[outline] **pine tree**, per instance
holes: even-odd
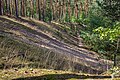
[[[8,14],[8,2],[9,1],[5,0],[5,4],[6,10],[5,8],[6,12],[4,13]]]
[[[43,10],[42,14],[43,18],[43,21],[45,21],[46,11],[46,7],[47,3],[46,5],[46,0],[43,0]]]
[[[39,18],[40,21],[41,19],[41,11],[40,4],[40,0],[37,0],[37,4],[38,2],[37,7]]]
[[[53,0],[50,0],[50,6],[51,16],[52,14],[51,20],[53,20],[53,9],[52,11],[53,7]]]
[[[66,15],[66,4],[65,0],[63,0],[63,6],[62,7],[63,11],[62,9],[63,13],[63,19],[65,19]]]
[[[2,1],[0,0],[0,15],[2,15]]]
[[[71,4],[70,0],[68,0],[68,10],[69,20],[70,22],[71,15],[71,11],[72,13],[71,8]]]
[[[25,0],[21,0],[21,16],[25,17]]]
[[[11,0],[8,0],[8,7],[9,5],[8,10],[9,14],[11,15]]]
[[[30,3],[31,15],[32,19],[34,14],[34,8],[33,10],[34,6],[34,2],[33,1],[35,0],[31,0]]]
[[[82,14],[83,10],[83,5],[81,1],[80,3],[80,14]]]
[[[85,7],[84,8],[86,16],[88,14],[89,2],[88,0],[85,0],[85,6],[84,4]]]
[[[17,4],[17,0],[13,0],[15,1],[15,12],[17,18],[18,16],[18,11]]]
[[[75,17],[78,18],[79,17],[78,14],[78,2],[77,4],[78,0],[75,0],[75,4],[74,11]]]

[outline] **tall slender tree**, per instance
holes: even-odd
[[[17,18],[18,16],[18,11],[17,4],[17,0],[13,0],[15,1],[15,12]]]
[[[57,21],[57,19],[59,15],[59,2],[60,1],[56,0],[54,7],[55,5],[55,18]]]
[[[62,1],[59,1],[59,22],[62,18]]]
[[[0,0],[0,15],[2,15],[2,1]]]
[[[8,0],[8,5],[9,7],[8,11],[11,16],[11,0]]]
[[[67,1],[63,0],[63,7],[62,5],[63,13],[63,19],[65,19],[66,15],[66,2]]]
[[[21,0],[21,16],[25,17],[25,0]]]
[[[32,19],[34,16],[34,0],[31,0],[30,3],[31,15]]]
[[[6,10],[5,8],[6,12],[4,13],[8,14],[8,2],[9,1],[5,0],[5,6]]]
[[[43,0],[43,10],[42,15],[43,17],[43,21],[45,21],[46,11],[46,4],[47,6],[46,0]]]
[[[51,3],[53,3],[52,6],[52,11],[53,21],[55,18],[55,2],[55,1]]]
[[[52,12],[53,5],[52,7],[53,3],[53,0],[50,0],[50,9],[51,13],[52,17],[51,15],[51,20],[53,20],[53,10]]]
[[[38,5],[37,3],[38,7],[37,5],[38,10],[39,20],[41,20],[41,11],[40,4],[40,0],[37,0]]]
[[[75,0],[75,4],[74,11],[75,17],[78,18],[78,2],[77,4],[78,0]]]
[[[81,1],[80,3],[80,14],[82,14],[83,10],[83,5]]]
[[[87,16],[88,12],[89,5],[89,1],[87,0],[85,0],[85,3],[84,8],[86,16]]]
[[[68,0],[68,10],[69,20],[70,22],[71,14],[71,2],[72,1]]]

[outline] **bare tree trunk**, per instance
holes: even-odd
[[[56,3],[55,8],[56,12],[55,10],[56,14],[56,17],[55,17],[57,21],[59,17],[59,7],[60,9],[59,5],[59,1],[57,0]]]
[[[11,16],[11,5],[10,7],[11,3],[11,0],[8,0],[8,7],[9,5],[8,11]]]
[[[89,1],[87,0],[85,0],[85,8],[84,6],[86,17],[88,13]]]
[[[2,1],[0,0],[0,15],[2,15]]]
[[[74,10],[75,12],[74,13],[76,18],[80,17],[78,15],[78,3],[77,5],[78,0],[75,0],[75,6]]]
[[[15,13],[15,7],[14,2],[15,1],[11,0],[11,14],[14,15]]]
[[[25,17],[25,0],[21,0],[21,16]]]
[[[7,0],[5,0],[6,10],[6,12],[4,13],[8,14],[8,4]]]
[[[53,5],[52,7],[53,3],[53,0],[50,0],[50,4],[51,16],[51,20],[53,20],[53,9],[52,11]]]
[[[66,15],[66,5],[65,0],[63,0],[63,8],[62,6],[63,10],[63,19],[65,19]]]
[[[31,0],[30,3],[31,15],[32,19],[34,14],[34,9],[33,5],[34,1],[33,3],[34,0]]]
[[[26,18],[27,14],[27,7],[26,9],[27,2],[28,1],[24,0],[24,14]]]
[[[52,12],[53,20],[55,20],[55,2],[53,2],[52,7]]]
[[[17,18],[18,16],[18,11],[17,4],[17,0],[15,0],[15,12]]]
[[[20,3],[20,16],[22,16],[22,5],[23,1],[21,0]]]
[[[43,21],[45,21],[46,11],[46,0],[43,0],[43,12],[42,13],[43,17]]]
[[[38,2],[38,10],[39,20],[41,20],[41,11],[40,4],[40,0],[36,1]]]
[[[80,3],[80,13],[84,12],[83,11],[83,5],[81,1]]]
[[[69,21],[70,23],[71,15],[71,4],[70,0],[68,2],[68,9]]]
[[[61,21],[62,17],[62,2],[60,0],[59,5],[59,21]]]

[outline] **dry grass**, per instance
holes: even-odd
[[[60,54],[55,53],[44,48],[40,48],[33,46],[27,44],[19,41],[17,40],[13,40],[9,38],[2,36],[0,36],[0,51],[1,49],[0,53],[1,57],[0,55],[0,67],[1,69],[20,68],[24,67],[39,68],[47,68],[52,69],[63,70],[76,71],[75,66],[79,65],[77,63],[76,65],[76,60],[73,59],[76,59],[72,57],[72,56]],[[24,57],[20,56],[17,56],[18,52],[24,52],[25,56]],[[72,61],[74,62],[71,62]]]
[[[35,21],[35,24],[39,25],[37,26],[31,26],[30,24],[22,22],[17,21],[14,19],[12,19],[5,17],[7,19],[3,19],[5,23],[3,24],[5,25],[0,25],[0,32],[3,34],[0,34],[0,63],[1,73],[0,73],[2,77],[0,79],[4,79],[9,80],[7,79],[17,78],[22,77],[20,78],[27,77],[36,76],[40,76],[52,74],[63,74],[62,76],[66,73],[68,72],[65,71],[72,71],[79,72],[79,74],[83,74],[82,73],[81,71],[85,72],[94,73],[94,74],[99,72],[89,65],[85,64],[84,62],[79,60],[78,57],[75,57],[68,54],[62,54],[62,52],[57,53],[57,52],[48,49],[51,48],[46,49],[47,45],[44,45],[38,46],[26,43],[25,42],[20,40],[21,37],[23,39],[21,40],[26,40],[25,37],[28,40],[37,44],[39,41],[43,40],[47,42],[50,40],[48,39],[55,40],[50,38],[53,37],[53,34],[57,36],[53,31],[48,24],[42,25],[48,27],[44,27],[44,28],[43,32],[42,29],[37,29],[39,28],[41,24],[45,24],[40,22]],[[63,73],[58,71],[53,71],[45,70],[45,72],[42,69],[43,73],[43,75],[40,71],[42,70],[38,68],[60,70],[64,70]],[[47,35],[51,37],[47,39],[45,37],[44,39],[44,35],[42,38],[38,38],[42,36],[40,36],[40,32]],[[22,56],[18,56],[16,55],[20,52],[22,52],[26,55],[24,57]],[[62,35],[65,35],[61,33],[57,33],[63,37],[65,37],[66,40],[69,40],[69,38],[65,36]],[[34,36],[30,35],[29,36],[26,34],[30,33],[38,36],[34,38]],[[65,46],[66,50],[68,48],[73,49],[73,48],[69,46]],[[52,44],[54,45],[64,49],[64,48],[58,45]],[[40,72],[38,73],[31,72],[33,71],[38,72],[36,71]],[[72,78],[78,79],[74,77],[73,78],[69,77],[73,80],[75,80]],[[49,32],[44,32],[45,29]],[[69,76],[73,76],[73,75],[66,75]],[[63,43],[66,45],[69,45],[65,43]],[[33,69],[32,71],[30,70],[32,68]],[[0,19],[0,23],[2,23],[1,21]],[[54,79],[50,79],[48,80],[52,80]],[[60,44],[60,40],[59,43],[57,44]],[[92,62],[94,62],[95,61],[90,61]],[[46,71],[47,71],[49,72],[46,73]],[[68,73],[70,74],[72,74],[73,73]],[[57,41],[55,42],[56,43],[58,42]],[[8,23],[7,21],[8,18]],[[9,28],[8,26],[9,23]],[[87,60],[89,61],[91,60]],[[16,69],[14,69],[15,67]],[[15,70],[17,69],[17,71]],[[48,29],[50,30],[47,30]],[[6,73],[7,72],[9,73]],[[16,73],[18,74],[15,74]]]

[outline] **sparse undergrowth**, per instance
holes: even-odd
[[[23,68],[19,69],[15,68],[14,69],[10,69],[0,70],[0,80],[77,80],[81,79],[88,80],[94,79],[95,80],[111,80],[111,77],[111,76],[107,75],[109,76],[94,75],[82,73],[76,73],[68,71],[64,71],[49,69],[50,70],[46,69],[39,69],[27,68]],[[119,80],[119,78],[115,78],[117,79],[112,79],[113,80]]]
[[[70,65],[69,64],[66,60],[67,60],[67,56],[63,55],[57,54],[44,48],[41,48],[34,46],[29,45],[25,43],[21,42],[17,40],[13,40],[7,37],[0,35],[0,51],[1,49],[0,54],[1,55],[0,58],[1,58],[0,61],[0,67],[1,69],[12,68],[16,67],[19,68],[26,67],[41,68],[45,68],[58,69],[62,69],[66,70],[67,68],[70,69],[71,66],[71,69],[72,71],[72,67],[71,63]],[[24,56],[20,55],[22,56],[18,56],[19,52],[21,52],[25,54]],[[68,65],[69,65],[69,68],[64,65]],[[69,58],[68,59],[69,61]]]
[[[73,61],[76,60],[72,57],[68,55],[58,54],[51,51],[47,49],[41,47],[41,48],[27,44],[18,40],[8,37],[4,35],[0,35],[0,51],[1,49],[0,53],[1,57],[0,55],[0,68],[3,69],[20,68],[26,67],[33,68],[45,68],[49,69],[64,70],[79,72],[82,72],[79,70],[83,70],[86,73],[89,68],[88,66],[88,68],[81,64],[79,64]],[[25,55],[20,55],[19,57],[19,52],[25,53],[23,54]],[[94,69],[92,72],[94,73]],[[85,70],[82,69],[87,69]]]
[[[55,75],[60,74],[58,75],[67,74],[74,74],[76,73],[65,71],[58,71],[54,70],[50,69],[52,70],[40,69],[26,68],[19,69],[15,68],[16,69],[9,69],[0,71],[0,79],[3,80],[7,80],[16,79],[17,80],[17,78],[20,78],[31,77],[31,79],[29,78],[27,79],[34,80],[39,80],[39,79],[41,80],[41,79],[46,80],[55,80],[54,77],[55,79]],[[36,77],[40,78],[38,79],[34,79],[34,77],[38,78]],[[48,76],[52,74],[53,74],[52,76]],[[64,76],[65,75],[61,76],[64,77]],[[70,75],[66,76],[67,77]],[[23,80],[25,79],[20,79]],[[45,75],[47,76],[44,76]]]
[[[76,36],[70,37],[69,32],[68,32],[64,35],[64,30],[57,30],[61,33],[57,34],[51,31],[53,30],[47,26],[42,25],[42,28],[40,22],[36,23],[33,26],[31,21],[27,20],[28,22],[25,23],[18,20],[13,20],[16,18],[8,18],[10,19],[2,17],[0,21],[0,51],[0,68],[2,72],[1,74],[4,75],[4,70],[5,71],[5,75],[8,75],[3,78],[6,78],[7,80],[7,76],[11,76],[12,76],[13,79],[14,77],[14,71],[19,73],[19,71],[22,71],[22,69],[27,67],[28,69],[24,70],[22,75],[20,74],[16,75],[19,76],[14,78],[17,78],[21,77],[19,78],[27,77],[27,76],[23,76],[24,72],[26,74],[30,73],[29,72],[29,68],[36,69],[38,70],[42,68],[45,69],[49,69],[60,70],[77,72],[81,74],[81,73],[88,73],[97,74],[102,73],[104,68],[106,65],[106,63],[102,62],[104,60],[101,60],[101,64],[99,64],[96,58],[97,57],[98,57],[96,53],[95,53],[84,51],[86,49],[81,49],[80,52],[78,47],[74,48],[75,44],[73,47],[74,42],[73,44],[64,43],[67,41],[64,41],[66,39],[69,41],[70,41]],[[77,77],[81,77],[81,75],[80,76],[71,74],[69,75],[64,74],[60,77],[65,76],[66,76],[69,78],[73,78],[80,79]],[[51,37],[57,36],[58,38],[60,34],[62,38],[55,40],[57,39],[55,39]],[[58,26],[54,24],[53,27],[56,26],[55,29],[62,27],[63,26]],[[45,32],[48,28],[48,33],[52,32],[52,35],[50,35]],[[6,73],[8,71],[9,73],[9,69],[11,74],[13,73],[13,76]],[[52,76],[53,76],[51,72],[49,76],[47,73],[45,76],[47,75],[47,77]],[[28,76],[29,77],[34,76],[34,73],[29,75]],[[40,76],[42,75],[38,73],[37,75],[37,72],[35,76]],[[52,78],[53,79],[46,79],[49,80],[57,80]],[[64,38],[65,39],[61,41],[60,40],[64,37]],[[45,41],[48,44],[44,44]],[[86,76],[83,76],[83,78],[86,78]],[[57,76],[61,75],[62,74],[58,74]],[[103,67],[101,70],[100,67]],[[75,76],[76,77],[71,77],[71,76]],[[55,49],[56,51],[52,50]],[[97,69],[95,68],[96,66],[97,68]],[[8,77],[8,78],[12,79],[9,77]],[[46,47],[41,47],[44,46]],[[50,48],[45,48],[48,47]],[[66,54],[69,53],[71,54]],[[75,55],[70,55],[73,54]],[[43,75],[42,78],[44,77]]]

